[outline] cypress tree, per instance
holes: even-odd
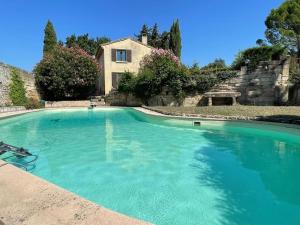
[[[44,30],[44,44],[43,51],[44,55],[52,52],[52,51],[56,45],[57,44],[57,40],[56,33],[54,29],[54,27],[50,20],[49,19]]]
[[[179,20],[177,19],[172,25],[170,31],[170,48],[176,56],[180,58],[181,56],[181,47],[182,49],[181,40],[181,35],[180,31]]]

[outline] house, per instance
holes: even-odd
[[[147,45],[147,37],[143,35],[141,42],[131,38],[126,38],[111,42],[107,43],[101,45],[96,55],[96,58],[99,63],[100,67],[100,73],[98,85],[97,89],[100,94],[109,94],[110,91],[118,87],[118,83],[123,73],[128,71],[136,74],[139,71],[140,63],[144,56],[152,52],[152,47]]]

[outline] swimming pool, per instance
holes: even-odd
[[[274,126],[232,122],[202,121],[201,126],[192,126],[194,122],[148,116],[131,109],[112,108],[89,110],[84,109],[62,110],[48,110],[0,120],[0,140],[18,146],[22,146],[39,155],[36,167],[31,170],[32,173],[94,202],[119,212],[160,225],[229,224],[268,224],[277,225],[288,224],[300,224],[300,133],[298,129],[285,128],[284,126]]]

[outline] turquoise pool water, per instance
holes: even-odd
[[[300,130],[274,126],[260,126],[256,124],[213,122],[202,122],[202,127],[192,127],[192,121],[182,121],[149,117],[132,109],[110,109],[89,111],[85,109],[76,110],[58,110],[38,112],[8,119],[0,120],[0,140],[19,146],[24,146],[40,156],[35,166],[30,172],[92,201],[119,212],[160,225],[213,225],[217,224],[260,225],[292,225],[300,224]]]

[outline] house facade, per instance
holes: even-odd
[[[142,42],[140,42],[131,38],[126,38],[111,42],[101,45],[97,53],[96,58],[99,63],[100,67],[100,73],[98,85],[97,89],[100,94],[109,94],[110,91],[118,87],[118,83],[121,78],[123,73],[128,71],[137,74],[140,66],[140,63],[144,56],[151,53],[152,47],[147,45],[147,37],[142,37]]]

